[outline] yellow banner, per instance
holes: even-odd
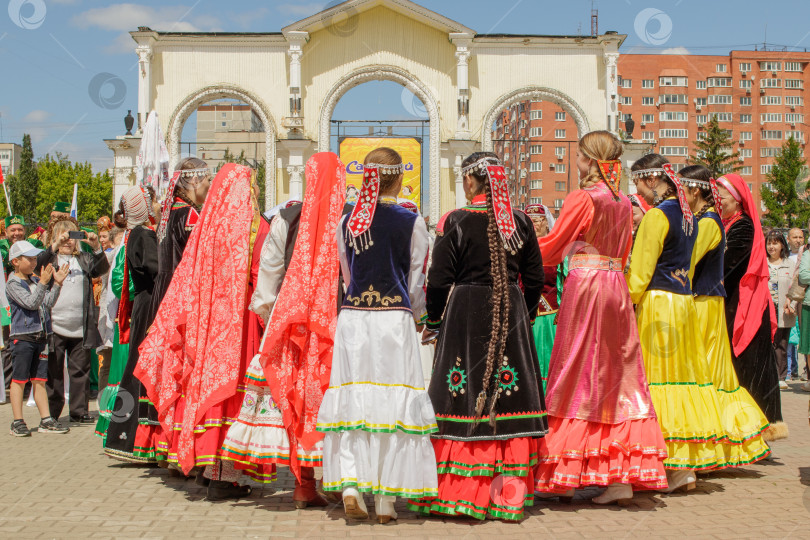
[[[391,148],[400,154],[405,165],[402,191],[398,197],[410,200],[421,209],[421,142],[414,138],[368,137],[346,137],[340,143],[339,153],[341,160],[346,166],[347,202],[355,202],[362,183],[363,163],[367,154],[376,148],[385,147]]]

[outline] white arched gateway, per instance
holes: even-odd
[[[151,109],[157,111],[174,160],[179,158],[179,139],[183,123],[198,105],[224,96],[249,103],[262,121],[266,132],[267,205],[303,194],[303,164],[313,152],[330,150],[331,117],[338,100],[351,88],[369,80],[390,80],[403,85],[423,101],[430,119],[430,144],[427,163],[430,192],[428,213],[433,223],[445,212],[464,202],[459,173],[462,157],[473,151],[491,147],[491,126],[499,110],[517,100],[534,98],[554,101],[571,114],[580,133],[593,129],[617,130],[617,51],[625,36],[614,33],[596,36],[484,35],[408,0],[348,0],[272,33],[203,33],[157,32],[145,27],[131,33],[139,59],[139,126]],[[105,141],[115,153],[115,198],[128,184],[140,140],[139,133]]]

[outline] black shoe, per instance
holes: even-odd
[[[68,432],[71,430],[69,428],[64,426],[58,422],[52,417],[47,417],[49,418],[42,419],[38,427],[38,433],[56,433],[63,434]]]
[[[197,474],[195,478],[195,484],[202,487],[207,487],[211,484],[211,480],[207,478],[204,477],[203,472],[201,469]]]
[[[232,499],[237,499],[251,495],[251,486],[242,486],[234,482],[211,480],[207,492],[207,500],[212,501]]]
[[[70,422],[77,424],[92,424],[96,423],[96,419],[89,415],[90,414],[86,414],[79,417],[75,416],[70,416]]]
[[[31,433],[24,420],[14,420],[11,425],[10,434],[16,437],[30,437]]]

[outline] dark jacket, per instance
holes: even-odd
[[[94,349],[102,345],[102,340],[98,328],[99,309],[94,300],[92,279],[103,276],[109,269],[109,263],[104,252],[90,253],[80,251],[76,256],[83,273],[84,294],[83,299],[83,349]],[[58,266],[58,255],[50,246],[37,257],[37,273],[41,267],[52,264],[56,270]]]

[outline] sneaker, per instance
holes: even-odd
[[[24,420],[14,420],[11,425],[10,434],[16,437],[30,437],[31,433]]]
[[[806,382],[800,387],[801,389],[802,390],[806,392],[810,392],[810,381]]]
[[[779,383],[779,387],[781,390],[788,389],[789,387],[786,381],[782,380],[780,380]]]
[[[59,433],[61,434],[69,432],[71,430],[69,428],[64,426],[58,422],[52,417],[47,417],[49,418],[42,419],[40,423],[38,428],[38,432],[43,433]]]

